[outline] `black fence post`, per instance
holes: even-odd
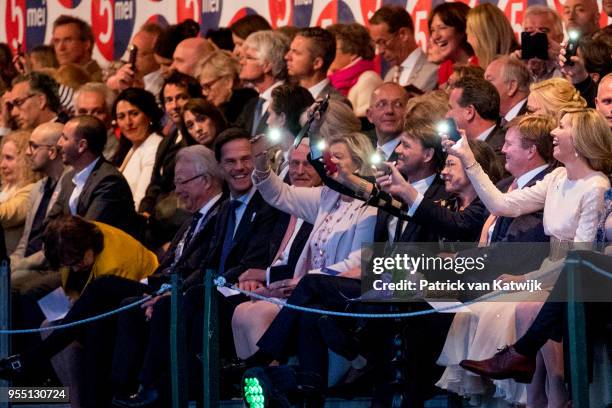
[[[575,408],[589,408],[589,388],[587,358],[586,336],[585,331],[585,316],[584,305],[581,301],[582,284],[581,284],[579,267],[581,262],[581,258],[579,254],[572,252],[568,254],[566,263],[564,267],[567,273],[567,291],[568,295],[567,306],[569,354],[571,371],[571,380],[572,406]]]
[[[182,316],[182,300],[181,291],[182,281],[178,273],[171,274],[171,282],[172,286],[171,293],[171,330],[170,334],[171,352],[171,375],[172,397],[172,408],[186,408],[188,405],[188,398],[185,386],[185,376],[186,372],[185,367],[185,349],[186,345],[185,340],[184,320]]]
[[[219,333],[218,310],[218,301],[215,294],[216,290],[213,280],[215,275],[214,270],[206,269],[205,274],[204,322],[203,323],[204,328],[203,339],[203,407],[214,407],[218,406],[219,400]]]

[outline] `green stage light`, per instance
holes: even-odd
[[[244,390],[244,399],[248,408],[264,408],[266,404],[265,396],[264,391],[259,381],[256,377],[245,377],[243,382],[244,384],[243,388]]]

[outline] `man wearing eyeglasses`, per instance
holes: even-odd
[[[438,69],[437,65],[428,62],[425,54],[418,46],[415,39],[414,25],[411,16],[404,8],[397,6],[386,6],[377,10],[369,21],[369,27],[370,35],[378,51],[387,63],[392,66],[385,76],[384,80],[397,83],[403,86],[412,85],[424,92],[434,89],[437,83],[437,77]]]
[[[11,286],[17,290],[37,276],[46,274],[48,267],[42,252],[42,236],[46,215],[57,199],[59,192],[59,186],[58,182],[65,170],[57,143],[63,130],[63,125],[59,123],[44,123],[36,128],[31,134],[26,154],[30,157],[32,170],[42,173],[45,177],[37,182],[32,191],[29,198],[30,206],[26,218],[23,234],[16,249],[11,255]]]
[[[45,122],[64,121],[65,117],[57,116],[61,109],[61,105],[58,93],[58,83],[48,75],[36,72],[33,72],[25,75],[19,76],[13,80],[13,85],[9,95],[4,98],[6,112],[15,123],[19,129],[30,130]],[[11,131],[5,117],[4,120],[0,120],[0,135],[4,135]]]
[[[94,45],[94,38],[91,26],[84,21],[73,16],[65,15],[61,15],[53,22],[52,43],[60,66],[70,64],[74,64],[78,65],[87,71],[92,81],[102,81],[102,71],[98,63],[91,58]]]

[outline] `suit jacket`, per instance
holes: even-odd
[[[434,232],[429,228],[427,223],[423,224],[409,221],[405,228],[403,234],[395,237],[395,241],[410,242],[437,242],[439,237],[437,233]],[[382,208],[378,212],[375,233],[375,242],[387,242],[389,237],[387,225],[391,217],[397,216],[399,214],[392,214],[390,208]],[[425,199],[435,201],[446,199],[449,197],[445,190],[444,183],[441,178],[437,175],[429,187],[424,194]]]
[[[240,127],[244,129],[248,132],[251,132],[254,120],[255,109],[259,99],[258,97],[254,97],[247,102],[244,106],[242,111],[236,120],[236,126]],[[267,121],[268,115],[268,111],[262,113],[263,114],[260,120],[259,120],[257,128],[255,132],[252,136],[260,134],[266,133],[268,128]]]
[[[516,218],[506,217],[498,217],[491,238],[491,242],[548,242],[550,238],[544,232],[542,221],[543,219],[543,211],[541,210],[536,212],[522,215]],[[553,169],[549,166],[531,179],[524,187],[529,187],[534,185]],[[501,191],[506,192],[514,180],[512,176],[499,182],[498,187]]]
[[[184,279],[183,291],[192,286],[203,283],[202,270],[201,265],[206,259],[212,246],[212,240],[215,230],[219,210],[226,200],[226,197],[222,197],[211,207],[201,222],[198,232],[194,235],[189,243],[183,249],[180,257],[175,264],[175,257],[178,246],[189,228],[191,224],[191,218],[185,221],[171,242],[169,248],[163,256],[159,266],[155,272],[149,278],[149,284],[155,288],[159,288],[162,283],[168,282],[170,273],[177,270]]]
[[[99,221],[113,226],[133,235],[137,236],[138,223],[131,191],[127,182],[121,173],[110,163],[100,157],[89,177],[86,181],[77,203],[77,215],[91,221]],[[61,188],[59,196],[48,214],[48,218],[54,218],[66,214],[71,214],[69,206],[69,199],[75,187],[72,180],[76,172],[73,168],[61,179]]]
[[[303,222],[297,233],[289,251],[289,255],[286,265],[271,266],[270,270],[270,282],[293,278],[297,262],[309,237],[313,227],[311,223]],[[279,248],[288,226],[291,215],[282,212],[271,235],[271,242],[269,256],[272,261]]]
[[[505,154],[502,153],[502,148],[505,142],[505,134],[506,132],[499,121],[494,128],[485,140],[495,151],[496,155],[503,165],[505,165]]]
[[[426,55],[421,49],[417,49],[418,57],[414,65],[410,75],[406,83],[401,83],[402,86],[412,85],[424,92],[432,90],[437,86],[438,78],[438,65],[428,62]],[[389,70],[385,76],[384,81],[388,83],[392,81],[398,68],[396,65]]]
[[[157,148],[155,162],[150,183],[146,191],[145,195],[142,199],[139,206],[139,212],[147,212],[152,214],[159,199],[170,192],[174,191],[174,169],[176,161],[176,155],[179,150],[187,145],[184,136],[180,143],[176,143],[179,132],[178,129],[174,129],[171,134],[163,139]]]
[[[33,221],[44,194],[44,187],[49,177],[45,177],[37,182],[30,193],[29,202],[29,207],[24,226],[23,233],[15,251],[11,255],[11,265],[13,269],[19,262],[19,269],[37,269],[42,267],[45,263],[44,254],[40,251],[30,255],[27,259],[27,266],[24,262],[24,256],[28,245]],[[56,185],[49,202],[45,213],[48,215],[58,198],[60,193],[62,180],[68,170],[65,170]]]
[[[233,242],[224,267],[224,275],[229,282],[237,282],[239,276],[249,268],[265,269],[271,262],[268,243],[272,240],[272,231],[280,215],[279,211],[273,208],[263,200],[259,192],[255,192],[248,204],[234,234]],[[219,269],[225,233],[230,207],[230,201],[226,200],[220,207],[209,256],[205,262],[207,268]]]
[[[344,103],[353,108],[351,103],[348,98],[343,95],[329,82],[319,93],[319,94],[314,97],[315,100],[324,98],[328,94],[330,95],[330,99],[334,99]]]

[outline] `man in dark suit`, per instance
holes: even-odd
[[[155,273],[148,278],[149,291],[153,291],[169,280],[170,273],[179,273],[183,279],[183,292],[202,282],[201,264],[207,258],[211,245],[219,209],[224,202],[222,195],[222,178],[212,152],[203,146],[196,145],[179,150],[174,175],[177,196],[192,215],[177,232]],[[144,304],[144,308],[135,308],[120,315],[118,320],[116,344],[122,345],[114,351],[112,376],[115,387],[116,403],[120,406],[130,406],[147,401],[158,400],[160,392],[164,390],[162,386],[169,370],[167,358],[159,358],[168,354],[169,346],[168,326],[170,319],[170,297],[161,295]],[[143,386],[137,395],[128,398],[135,390],[139,381]],[[127,298],[122,303],[132,303],[135,299]]]
[[[500,110],[500,96],[496,88],[488,81],[481,78],[465,77],[456,81],[449,96],[449,110],[446,116],[455,120],[457,127],[464,130],[469,139],[476,139],[487,142],[495,151],[499,159],[504,162],[505,158],[501,150],[504,143],[504,131],[499,120]]]
[[[60,195],[48,215],[49,219],[64,214],[78,215],[88,220],[103,222],[123,230],[137,237],[137,218],[130,188],[122,174],[102,157],[102,154],[106,140],[106,128],[100,120],[91,116],[79,116],[68,121],[57,145],[62,149],[62,159],[65,165],[69,165],[74,168],[63,177]]]
[[[271,242],[269,249],[270,266],[266,269],[249,269],[239,276],[239,285],[242,289],[249,290],[277,281],[293,278],[295,268],[299,257],[312,229],[312,225],[286,213],[281,213],[271,235]],[[289,160],[288,175],[291,185],[298,187],[312,187],[321,185],[321,179],[307,158],[309,151],[308,143],[304,141],[296,148],[291,148],[289,152]]]
[[[408,100],[408,95],[404,88],[394,83],[388,82],[380,85],[372,94],[369,107],[366,111],[367,119],[374,125],[375,139],[375,146],[378,153],[381,157],[382,161],[397,161],[397,156],[395,149],[400,142],[400,136],[403,131],[403,123],[406,104]]]
[[[327,30],[319,27],[309,27],[299,31],[294,38],[286,55],[288,75],[292,80],[297,81],[299,85],[309,90],[315,100],[322,98],[329,94],[331,98],[337,99],[350,104],[346,98],[335,89],[327,78],[327,72],[335,57],[336,51],[336,42],[333,34]]]
[[[531,82],[531,76],[529,71],[523,62],[506,54],[495,59],[486,68],[484,78],[492,84],[497,90],[500,96],[500,115],[504,124],[509,122],[516,117],[527,113],[527,98],[529,94],[529,86]]]
[[[484,255],[487,259],[487,268],[473,277],[465,276],[466,279],[471,279],[489,281],[500,276],[500,271],[512,270],[516,274],[525,273],[538,268],[542,261],[542,256],[547,254],[542,251],[546,247],[535,245],[508,245],[507,243],[524,243],[549,242],[549,237],[543,232],[543,210],[517,217],[498,217],[490,215],[483,226],[480,238],[480,248],[469,249],[461,252],[461,256],[476,257]],[[518,117],[509,122],[505,138],[505,143],[502,150],[506,157],[505,169],[512,175],[499,182],[497,187],[504,192],[533,186],[554,168],[550,165],[553,160],[552,152],[553,148],[550,133],[555,126],[554,121],[546,116],[535,115]]]
[[[269,30],[252,33],[243,44],[240,59],[240,79],[252,85],[259,94],[259,98],[254,98],[245,105],[243,110],[236,120],[236,125],[246,130],[252,136],[265,133],[267,129],[268,107],[270,103],[272,90],[284,82],[287,77],[287,69],[284,56],[289,46],[288,39],[280,33]]]

